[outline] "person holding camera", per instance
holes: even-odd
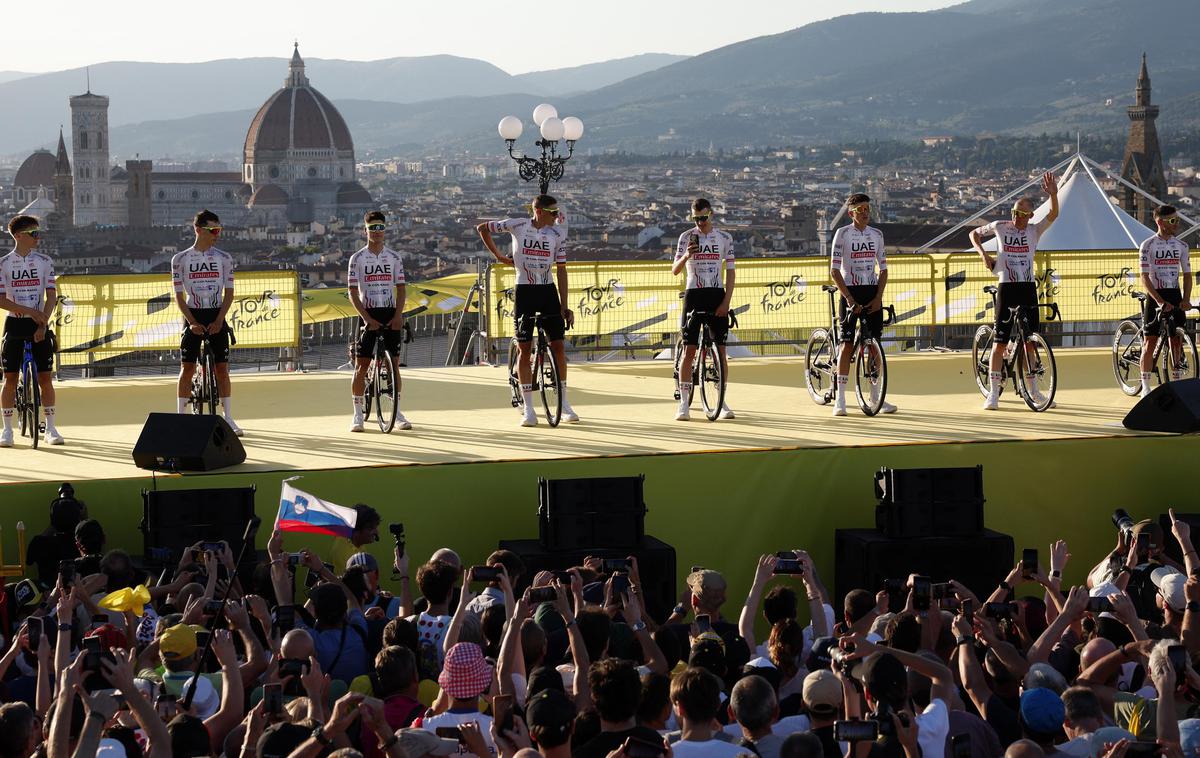
[[[353,506],[356,513],[356,519],[353,530],[349,538],[339,536],[334,538],[329,554],[333,565],[345,567],[354,555],[365,550],[367,546],[380,541],[379,528],[382,521],[379,511],[368,505],[361,502]]]

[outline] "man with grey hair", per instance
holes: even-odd
[[[742,737],[739,744],[752,749],[761,758],[778,758],[784,738],[773,733],[772,726],[778,717],[779,710],[777,696],[771,684],[762,676],[752,675],[743,678],[736,683],[732,690],[729,701],[729,714],[741,728]]]
[[[1042,688],[1050,689],[1057,694],[1061,695],[1069,688],[1065,677],[1051,665],[1046,663],[1034,663],[1029,669],[1024,678],[1022,684],[1023,690]]]

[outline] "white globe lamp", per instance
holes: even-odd
[[[573,142],[579,140],[582,136],[584,132],[584,123],[578,118],[573,116],[562,119],[564,130],[563,139],[569,142]]]
[[[556,118],[558,115],[557,110],[553,105],[546,103],[542,103],[535,108],[533,112],[533,122],[539,126],[548,118]]]
[[[540,131],[543,140],[552,142],[556,142],[563,139],[565,129],[562,121],[556,117],[550,117],[542,121]]]
[[[499,123],[498,128],[500,136],[507,141],[513,141],[519,138],[523,131],[523,126],[521,120],[512,115],[504,117]]]

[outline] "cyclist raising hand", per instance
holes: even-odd
[[[1034,270],[1034,260],[1038,241],[1059,215],[1057,180],[1049,171],[1042,176],[1042,188],[1050,198],[1051,207],[1045,218],[1036,224],[1030,224],[1035,209],[1030,198],[1020,198],[1011,209],[1012,221],[996,221],[972,230],[969,236],[972,245],[980,256],[985,266],[999,277],[994,343],[989,366],[989,394],[983,406],[984,410],[997,410],[1005,349],[1011,338],[1013,319],[1009,316],[1011,306],[1023,306],[1023,313],[1029,324],[1028,333],[1039,331],[1039,308]],[[1036,376],[1031,374],[1025,378],[1028,391],[1039,406],[1045,400],[1036,385]],[[983,248],[980,240],[992,234],[997,237],[997,255],[993,258]],[[1027,342],[1031,357],[1034,347]],[[1035,362],[1032,358],[1027,364],[1032,368]]]
[[[569,422],[579,422],[579,417],[568,402],[566,385],[567,365],[563,340],[566,328],[573,324],[573,314],[568,305],[568,285],[564,245],[567,237],[567,225],[560,217],[556,199],[548,195],[538,195],[532,204],[534,219],[516,218],[480,223],[477,232],[486,247],[498,261],[514,266],[517,274],[514,309],[515,333],[518,345],[518,376],[524,401],[521,426],[534,426],[538,424],[533,402],[532,372],[530,358],[534,327],[533,316],[539,313],[543,315],[543,324],[558,371],[562,418]],[[492,235],[502,232],[512,235],[512,257],[500,254]]]
[[[38,218],[19,214],[9,222],[8,229],[15,241],[15,249],[0,259],[0,309],[8,311],[1,348],[4,380],[0,401],[4,424],[0,432],[0,447],[11,447],[13,443],[12,419],[15,405],[19,371],[23,360],[25,342],[31,342],[43,406],[47,441],[53,445],[64,445],[64,439],[55,426],[55,394],[52,382],[53,332],[48,329],[49,320],[57,303],[56,281],[51,259],[35,250],[40,235]],[[39,434],[35,427],[31,434]]]

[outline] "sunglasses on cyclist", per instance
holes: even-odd
[[[552,215],[557,215],[559,211],[556,205],[553,207],[547,207],[535,208],[535,210],[542,212],[548,213]]]
[[[28,236],[33,239],[38,239],[40,236],[40,229],[33,229],[19,232],[16,234],[23,234]]]
[[[865,203],[852,206],[848,209],[850,213],[856,213],[870,210],[870,205]]]
[[[1035,214],[1032,213],[1034,212],[1026,211],[1014,208],[1012,211],[1012,215],[1019,217],[1030,217]]]
[[[711,218],[711,214],[706,214],[702,215],[693,215],[692,218],[698,223],[703,223],[709,221]]]
[[[197,228],[199,228],[204,230],[213,235],[217,235],[221,233],[223,227],[219,226],[202,226]]]
[[[366,229],[371,232],[377,232],[386,231],[386,224],[380,223],[374,223],[366,225]]]
[[[1171,216],[1169,217],[1161,218],[1159,219],[1161,222],[1171,226],[1174,226],[1178,224],[1180,220],[1178,216]]]

